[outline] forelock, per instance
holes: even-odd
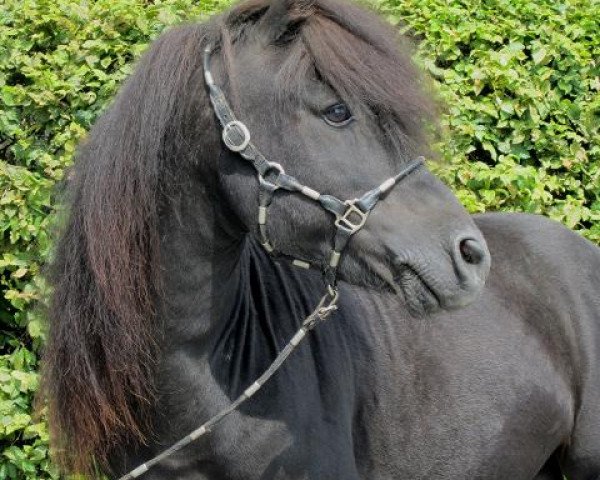
[[[332,88],[340,98],[349,103],[356,110],[362,110],[372,122],[380,126],[385,131],[385,137],[402,150],[424,153],[428,126],[435,126],[435,108],[428,83],[414,65],[411,58],[413,47],[400,36],[397,30],[374,13],[351,2],[340,0],[250,0],[235,7],[225,15],[224,27],[227,41],[234,44],[262,34],[261,40],[275,48],[287,48],[285,59],[279,71],[275,73],[274,83],[277,97],[283,100],[301,99],[308,80],[318,78]]]

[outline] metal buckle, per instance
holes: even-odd
[[[230,150],[234,152],[239,152],[244,150],[248,145],[250,141],[250,134],[249,130],[245,124],[238,120],[233,120],[225,125],[223,129],[222,136],[223,141]],[[234,141],[231,135],[232,131],[243,137],[241,143],[237,144]]]
[[[340,228],[344,228],[348,230],[352,235],[363,227],[367,219],[369,212],[364,212],[355,205],[357,199],[353,200],[348,200],[344,202],[348,207],[343,215],[337,217],[335,223],[336,227]],[[358,215],[359,219],[356,223],[352,217],[354,215]]]

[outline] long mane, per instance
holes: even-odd
[[[217,45],[226,59],[233,44],[241,41],[252,29],[273,21],[268,11],[283,7],[289,16],[282,30],[274,27],[274,42],[292,38],[294,43],[286,66],[279,73],[275,87],[289,96],[299,69],[307,74],[314,71],[342,95],[360,101],[390,134],[387,139],[399,139],[399,147],[415,149],[423,143],[423,121],[433,110],[422,94],[419,79],[408,56],[399,50],[395,31],[358,7],[335,0],[296,1],[284,0],[268,0],[251,0],[204,24],[178,27],[161,36],[145,54],[111,106],[97,122],[80,148],[69,180],[67,204],[71,207],[56,248],[50,276],[54,291],[49,311],[50,333],[44,356],[44,394],[48,401],[50,429],[59,463],[66,472],[89,472],[94,461],[106,467],[108,451],[131,441],[143,442],[151,431],[150,414],[154,399],[153,373],[160,344],[161,327],[155,310],[161,293],[159,223],[162,205],[167,201],[170,183],[183,168],[195,168],[208,152],[219,148],[214,121],[202,84],[202,48],[207,41]],[[196,138],[194,147],[190,147],[190,138]]]
[[[58,243],[50,275],[54,290],[49,312],[50,334],[44,357],[44,389],[49,402],[49,418],[51,433],[59,462],[66,471],[89,471],[92,459],[104,464],[107,452],[116,445],[134,438],[142,440],[149,429],[148,413],[153,401],[152,373],[157,345],[156,300],[160,292],[159,211],[173,167],[170,149],[181,150],[184,139],[173,136],[173,128],[187,116],[180,102],[197,94],[190,84],[196,77],[205,31],[197,27],[185,27],[172,30],[155,42],[106,113],[100,118],[79,150],[76,162],[69,179],[68,192],[69,216]]]

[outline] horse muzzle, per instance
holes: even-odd
[[[472,303],[479,295],[483,289],[491,266],[491,257],[486,243],[480,234],[458,235],[447,253],[437,256],[430,251],[426,254],[412,255],[398,255],[394,262],[394,281],[404,296],[407,306],[412,313],[421,314],[428,314],[440,309],[450,310],[464,307]]]

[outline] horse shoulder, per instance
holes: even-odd
[[[475,216],[475,221],[484,234],[492,255],[492,272],[488,280],[494,289],[501,289],[508,298],[528,311],[542,312],[537,318],[525,318],[548,340],[549,352],[553,362],[564,364],[564,371],[569,373],[574,402],[573,427],[569,438],[564,440],[563,469],[570,478],[600,478],[600,381],[600,282],[600,248],[558,223],[541,216],[522,214],[486,214]]]

